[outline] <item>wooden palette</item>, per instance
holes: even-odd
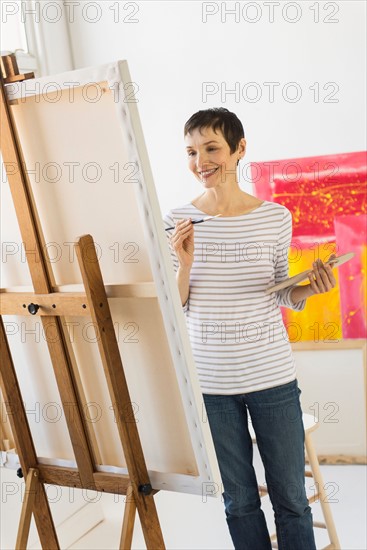
[[[270,294],[279,290],[284,289],[302,282],[308,279],[308,274],[312,269],[304,271],[281,282],[266,289],[265,294]],[[325,262],[325,265],[333,264],[333,268],[338,267],[342,265],[354,257],[355,253],[353,252],[349,252],[333,259]]]

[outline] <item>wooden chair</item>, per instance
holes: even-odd
[[[323,550],[340,550],[340,545],[327,495],[324,488],[324,482],[321,473],[318,458],[312,440],[312,432],[318,428],[318,423],[312,415],[308,414],[303,414],[303,421],[305,432],[305,449],[311,471],[305,470],[305,477],[313,477],[317,491],[315,494],[308,498],[310,505],[316,501],[320,501],[321,508],[324,518],[324,522],[313,521],[313,527],[327,529],[330,542]],[[249,429],[253,442],[256,443],[256,436],[250,420],[249,422]],[[272,548],[278,548],[276,533],[271,535]],[[259,491],[261,498],[269,493],[264,486],[259,485]]]

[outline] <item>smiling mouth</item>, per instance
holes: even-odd
[[[200,172],[199,173],[200,177],[202,178],[206,178],[212,175],[217,171],[219,167],[213,169]]]

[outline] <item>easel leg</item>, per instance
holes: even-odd
[[[133,490],[131,484],[128,488],[126,495],[126,501],[122,529],[121,538],[120,543],[119,550],[131,550],[132,541],[135,518],[136,512],[136,505],[133,493]]]
[[[30,525],[36,494],[38,490],[39,486],[38,470],[30,467],[26,480],[25,495],[22,508],[15,550],[23,550],[27,548],[27,544],[29,533]]]
[[[15,447],[18,453],[23,472],[27,473],[37,465],[37,458],[19,386],[6,335],[4,324],[0,314],[0,353],[1,357],[0,370],[0,386],[4,398],[4,402],[8,403],[12,412],[9,416],[9,420],[14,439]],[[60,548],[45,489],[43,483],[38,482],[37,505],[33,510],[34,516],[42,547],[49,550],[58,550]]]
[[[105,288],[93,240],[90,235],[84,235],[78,239],[75,248],[84,284],[92,319],[99,332],[98,345],[110,395],[116,417],[117,426],[133,491],[135,504],[138,511],[146,544],[148,550],[165,550],[165,545],[153,496],[139,434],[136,423],[126,420],[134,417],[134,412],[125,375]]]

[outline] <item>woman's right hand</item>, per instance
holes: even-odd
[[[191,269],[194,259],[194,227],[191,221],[191,218],[177,221],[174,232],[171,237],[171,244],[176,254],[179,263],[179,267],[187,269]]]

